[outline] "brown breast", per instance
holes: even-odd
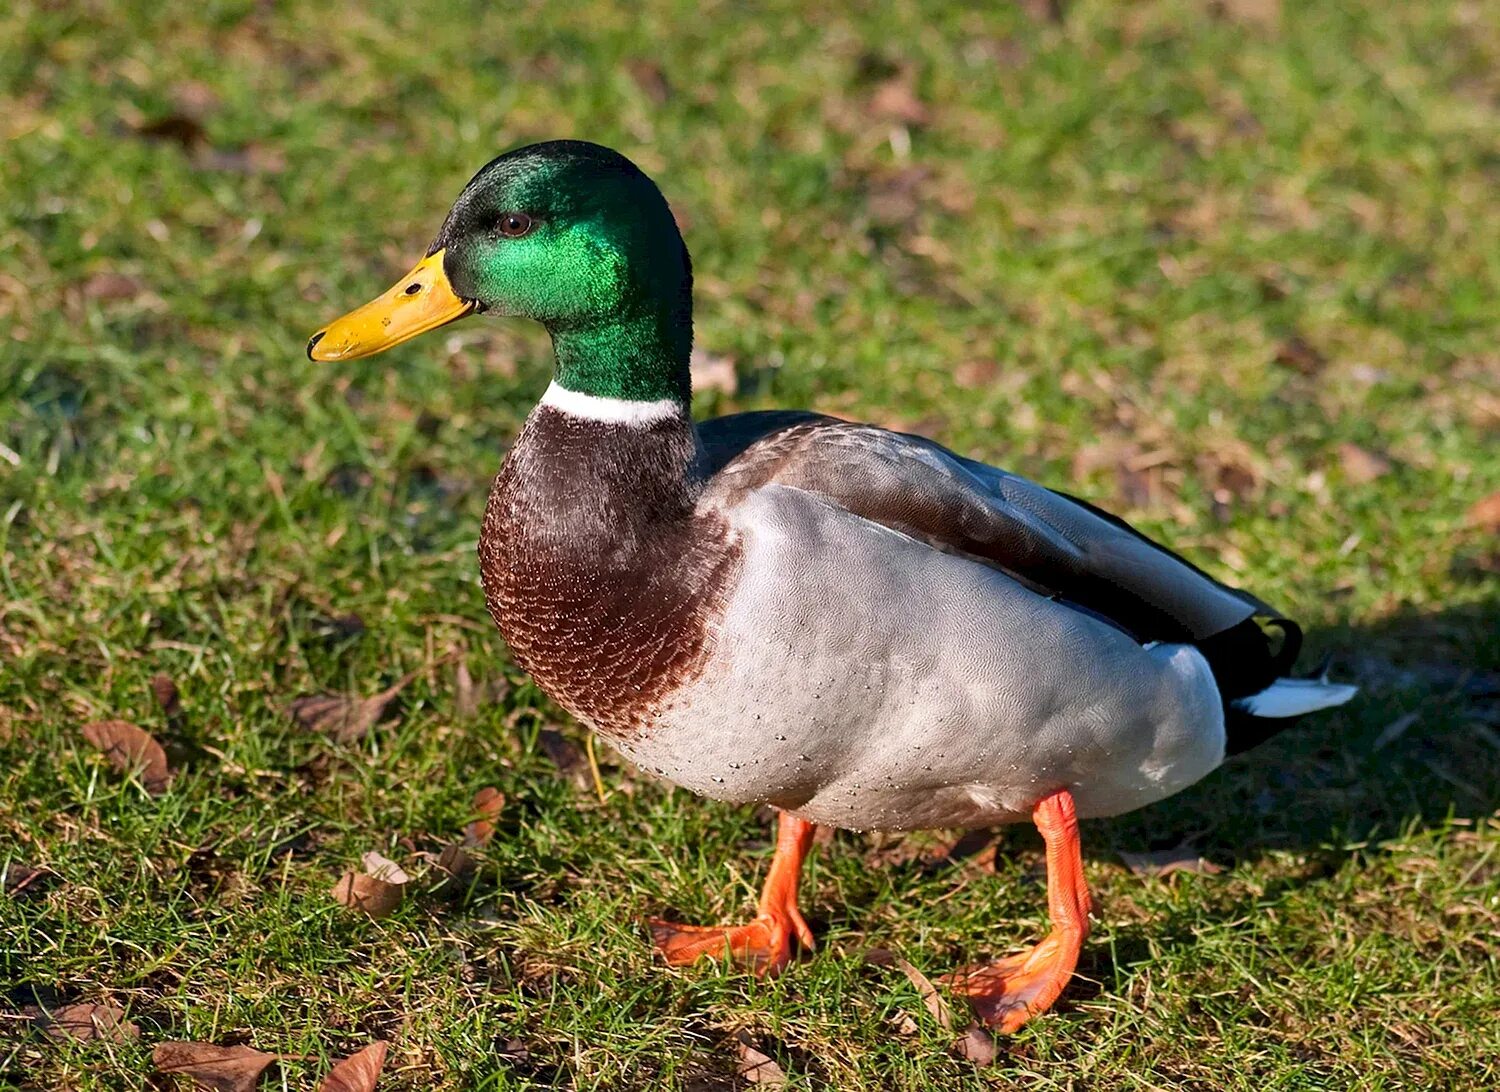
[[[488,608],[517,660],[552,698],[596,729],[621,738],[640,733],[676,690],[702,672],[740,555],[721,520],[694,514],[696,438],[686,417],[641,428],[582,420],[543,406],[532,415],[493,485],[478,549]]]

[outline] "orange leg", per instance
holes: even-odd
[[[779,813],[777,845],[761,895],[757,918],[742,926],[687,926],[655,919],[649,923],[654,942],[671,965],[683,965],[702,957],[728,954],[734,961],[751,966],[759,975],[779,973],[791,959],[794,937],[810,950],[815,946],[812,932],[797,907],[797,889],[802,865],[811,845],[815,829],[812,823],[783,811]]]
[[[969,996],[982,1021],[1007,1034],[1015,1031],[1031,1017],[1048,1010],[1072,977],[1083,940],[1088,934],[1091,899],[1083,873],[1075,806],[1070,793],[1060,789],[1035,805],[1032,818],[1046,844],[1050,934],[1031,950],[988,964],[962,968],[944,979],[957,992]]]

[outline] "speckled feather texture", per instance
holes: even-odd
[[[831,825],[867,829],[986,825],[1024,818],[1037,797],[1070,786],[1084,815],[1114,814],[1158,800],[1208,773],[1224,757],[1224,707],[1206,660],[1188,644],[1145,646],[1120,627],[1050,598],[991,565],[849,510],[877,496],[836,498],[760,475],[750,486],[735,459],[711,477],[703,447],[686,416],[634,427],[571,417],[551,405],[533,413],[495,485],[482,537],[481,560],[491,611],[519,660],[547,691],[643,767],[700,793],[734,801],[772,804]],[[935,446],[923,457],[903,460],[908,487],[954,504],[999,503],[977,479],[940,464],[954,458]],[[863,448],[842,436],[845,458],[899,458],[901,438],[874,429]],[[775,434],[751,442],[740,458],[755,461]],[[1223,589],[1207,581],[1198,595],[1223,605]],[[1093,533],[1098,543],[1122,533],[1102,522]],[[1010,537],[1020,556],[1035,547],[1017,532]],[[1232,614],[1252,609],[1236,598]]]

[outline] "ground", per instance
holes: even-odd
[[[1500,8],[1491,0],[1400,5],[1259,0],[885,5],[869,16],[789,4],[459,4],[18,2],[0,14],[0,864],[0,1084],[47,1089],[139,1089],[158,1040],[193,1039],[307,1056],[271,1071],[266,1087],[309,1087],[331,1058],[389,1039],[384,1089],[734,1088],[742,1035],[802,1089],[1475,1089],[1500,1084],[1500,549],[1484,500],[1500,488]],[[799,405],[909,429],[1111,506],[1221,578],[1248,586],[1308,625],[1309,657],[1364,688],[1348,708],[1311,719],[1169,802],[1082,830],[1098,924],[1059,1011],[1033,1022],[985,1068],[961,1057],[900,971],[867,962],[868,948],[895,950],[929,975],[1034,940],[1046,927],[1036,834],[1013,828],[976,856],[944,855],[952,837],[837,834],[817,851],[803,890],[820,951],[773,983],[705,966],[669,971],[652,959],[643,919],[728,920],[748,914],[770,850],[766,816],[705,802],[634,774],[601,749],[603,801],[579,756],[584,735],[517,673],[484,613],[473,551],[487,484],[548,373],[545,335],[521,324],[476,319],[366,363],[315,367],[301,349],[317,325],[384,288],[422,253],[461,184],[494,153],[559,135],[619,146],[659,180],[679,215],[697,267],[700,412]],[[135,722],[164,742],[175,777],[157,796],[86,742],[82,726],[107,717]],[[344,744],[288,715],[299,694],[373,694],[415,671],[373,730]],[[32,1031],[23,1007],[92,1001],[119,1005],[141,1033],[126,1043],[55,1041]],[[329,895],[367,849],[395,858],[413,877],[395,914],[372,922]],[[507,797],[475,872],[442,890],[432,856],[459,834],[484,786]],[[1223,872],[1136,876],[1119,854],[1187,844]],[[160,674],[181,692],[170,716],[151,689]]]

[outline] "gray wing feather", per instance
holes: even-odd
[[[1256,615],[1279,616],[1254,597],[1222,584],[1112,516],[1003,470],[961,457],[924,438],[809,414],[755,413],[717,419],[700,424],[708,480],[705,501],[733,505],[748,492],[772,483],[817,493],[853,513],[905,533],[941,550],[967,555],[1008,573],[1034,589],[1100,614],[1143,640],[1202,640]]]

